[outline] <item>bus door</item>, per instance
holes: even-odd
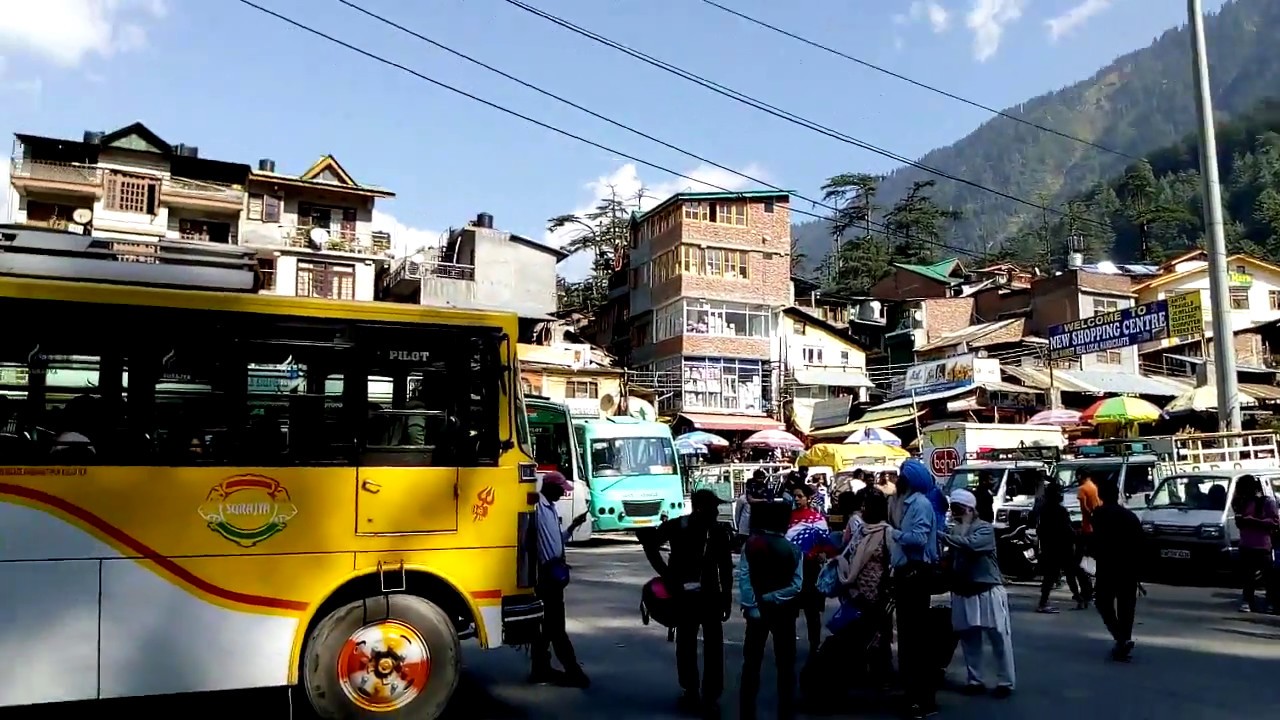
[[[407,332],[394,328],[375,328],[367,373],[369,387],[389,387],[390,397],[370,395],[363,448],[357,473],[357,534],[455,532],[459,527],[459,505],[488,507],[496,501],[489,478],[472,476],[497,467],[500,375],[497,341],[473,330],[435,329]]]

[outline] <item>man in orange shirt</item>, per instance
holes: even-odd
[[[1082,516],[1080,537],[1076,547],[1076,563],[1082,565],[1085,557],[1093,557],[1092,546],[1093,531],[1092,518],[1093,514],[1102,504],[1097,486],[1092,477],[1092,472],[1087,469],[1082,469],[1077,472],[1079,487],[1077,495]],[[1080,598],[1077,604],[1077,609],[1086,609],[1093,598],[1094,589],[1092,576],[1088,573],[1080,572]]]

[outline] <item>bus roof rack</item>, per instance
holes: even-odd
[[[1080,447],[1077,452],[1078,457],[1084,458],[1109,457],[1124,457],[1135,455],[1155,453],[1151,443],[1145,440],[1123,439],[1101,440],[1098,444]]]
[[[115,239],[22,225],[4,224],[0,226],[0,275],[66,281],[80,281],[219,291],[250,292],[255,291],[257,270],[256,250],[239,246],[163,239]]]
[[[975,459],[987,461],[1023,461],[1056,462],[1061,459],[1061,453],[1059,448],[1054,446],[1022,446],[1014,448],[993,448],[981,450],[974,455]]]

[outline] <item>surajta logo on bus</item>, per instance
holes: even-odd
[[[243,474],[228,478],[211,489],[198,511],[211,530],[243,548],[253,547],[284,530],[287,524],[298,512],[286,488],[274,479],[261,475]]]

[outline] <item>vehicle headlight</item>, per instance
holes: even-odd
[[[1149,534],[1154,533],[1155,529],[1154,523],[1147,521],[1145,521],[1141,524],[1143,532]]]
[[[1002,509],[996,512],[995,518],[997,522],[1007,522],[1009,514],[1008,510]]]
[[[1204,524],[1199,527],[1199,535],[1204,538],[1221,538],[1223,535],[1224,529],[1221,524]]]

